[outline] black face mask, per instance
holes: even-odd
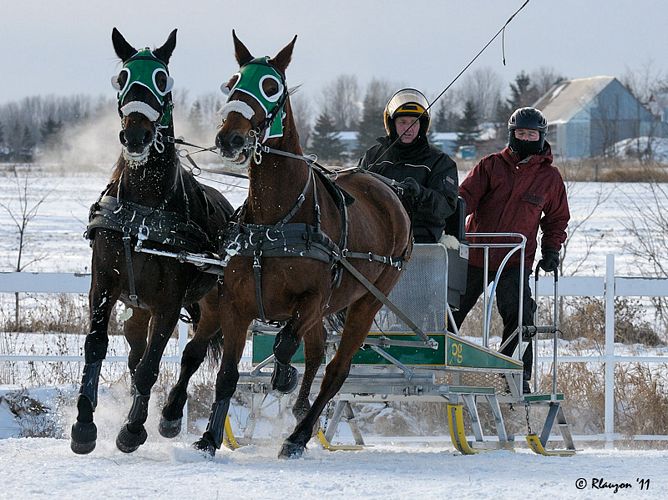
[[[509,146],[513,151],[517,153],[522,160],[532,155],[538,154],[542,151],[543,147],[543,141],[539,139],[540,140],[534,141],[528,141],[517,139],[514,134],[514,131],[509,131]]]

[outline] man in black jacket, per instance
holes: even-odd
[[[427,99],[420,91],[410,88],[397,91],[389,100],[384,111],[384,120],[387,136],[378,139],[379,144],[370,148],[360,161],[359,166],[398,182],[402,199],[412,218],[413,230],[416,243],[435,243],[440,239],[448,217],[453,213],[456,207],[458,191],[458,177],[456,164],[450,157],[435,147],[429,144],[427,136],[430,119]]]

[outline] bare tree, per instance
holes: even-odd
[[[435,105],[432,101],[432,107],[430,111],[431,115],[431,130],[439,132],[449,132],[455,130],[459,116],[460,100],[455,92],[449,92],[442,95]]]
[[[666,92],[668,88],[668,74],[661,69],[657,69],[658,65],[652,60],[648,59],[636,68],[632,69],[627,67],[625,73],[621,76],[621,81],[634,96],[653,113],[652,106],[652,102],[656,96]],[[660,127],[660,117],[657,116],[655,122],[651,124],[648,130],[640,131],[640,117],[638,116],[637,123],[638,132],[636,134],[636,150],[639,160],[644,162],[653,161],[653,143]],[[648,139],[644,143],[639,137],[644,134]],[[638,115],[640,115],[640,111],[638,108]]]
[[[553,67],[545,66],[541,66],[530,73],[530,77],[536,90],[536,93],[539,98],[549,91],[552,86],[566,79],[565,77],[558,73]]]
[[[378,79],[372,79],[368,84],[364,99],[362,117],[357,127],[358,137],[357,152],[358,156],[362,156],[367,149],[375,144],[377,138],[385,135],[385,130],[383,120],[383,114],[385,106],[392,93],[393,86],[389,81]]]
[[[649,192],[643,192],[635,196],[629,196],[624,209],[628,216],[624,221],[624,226],[633,238],[632,242],[625,248],[633,256],[641,274],[651,272],[653,277],[668,278],[668,226],[668,189],[665,184],[657,181],[651,181],[648,185]],[[668,330],[668,297],[654,297],[650,299],[654,303],[657,318],[663,325],[664,329]]]
[[[312,131],[312,120],[311,118],[312,112],[310,103],[306,95],[301,93],[291,93],[290,100],[293,116],[302,147],[306,148],[310,140]]]
[[[594,246],[599,240],[585,233],[583,237],[585,241],[584,248],[584,252],[579,257],[568,260],[568,266],[566,266],[566,259],[569,254],[570,243],[574,240],[575,235],[582,231],[585,224],[595,215],[597,211],[610,197],[613,193],[613,190],[604,190],[603,186],[599,184],[594,199],[581,218],[577,220],[571,220],[568,227],[567,238],[562,247],[559,271],[561,275],[567,275],[574,276],[580,272],[589,257]],[[592,189],[584,184],[566,180],[565,185],[568,198],[571,199],[579,196],[580,192],[584,189]]]
[[[623,85],[643,104],[647,104],[652,96],[660,89],[668,86],[668,76],[662,69],[657,69],[658,65],[650,59],[642,63],[639,67],[631,69],[628,66],[620,79]]]
[[[359,85],[355,75],[349,75],[343,74],[338,76],[335,80],[325,86],[322,93],[322,98],[321,111],[324,112],[333,119],[336,129],[340,131],[345,130],[354,130],[360,118],[361,104]]]
[[[28,242],[27,231],[29,225],[37,215],[40,207],[52,191],[49,191],[37,197],[32,196],[29,190],[28,174],[22,180],[18,173],[15,165],[13,171],[17,189],[17,197],[18,207],[15,208],[10,200],[6,203],[0,202],[0,206],[9,216],[15,227],[18,239],[16,260],[13,266],[15,272],[21,272],[34,263],[43,259],[47,256],[43,254],[35,254],[31,259],[25,259],[24,254]],[[19,293],[15,292],[15,327],[18,328],[20,316],[20,306]]]
[[[472,102],[475,106],[478,116],[479,122],[491,121],[495,120],[497,113],[497,106],[500,100],[502,84],[501,78],[497,72],[489,67],[483,67],[474,70],[465,77],[459,89],[461,102]]]

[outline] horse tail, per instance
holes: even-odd
[[[181,320],[192,324],[193,331],[196,331],[199,322],[201,318],[201,310],[199,304],[197,302],[185,305],[182,307],[188,312],[189,318],[181,314]]]
[[[209,341],[207,352],[207,354],[211,360],[208,360],[212,363],[218,364],[222,358],[223,346],[223,331],[218,327]]]

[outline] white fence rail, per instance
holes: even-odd
[[[668,297],[668,279],[628,277],[617,277],[614,273],[614,256],[608,255],[606,262],[606,277],[561,277],[559,281],[559,296],[603,297],[605,305],[605,346],[603,355],[573,356],[558,356],[558,363],[603,363],[605,367],[604,375],[605,383],[604,431],[602,435],[587,436],[586,440],[604,440],[608,446],[616,440],[629,438],[615,433],[614,408],[614,373],[616,363],[668,363],[668,356],[632,356],[616,355],[614,341],[615,321],[614,298],[619,297]],[[44,273],[11,273],[0,273],[0,293],[30,292],[35,293],[88,293],[90,282],[90,274]],[[13,355],[0,355],[0,361],[83,361],[83,356],[67,356],[53,355],[49,356]],[[187,325],[179,322],[179,332],[178,351],[176,355],[163,357],[164,361],[178,363],[187,339]],[[539,280],[537,296],[551,296],[553,292],[551,279]],[[636,440],[668,440],[668,435],[644,435],[632,437]],[[552,362],[552,356],[540,356],[537,362]],[[126,361],[126,357],[107,357],[108,361]]]

